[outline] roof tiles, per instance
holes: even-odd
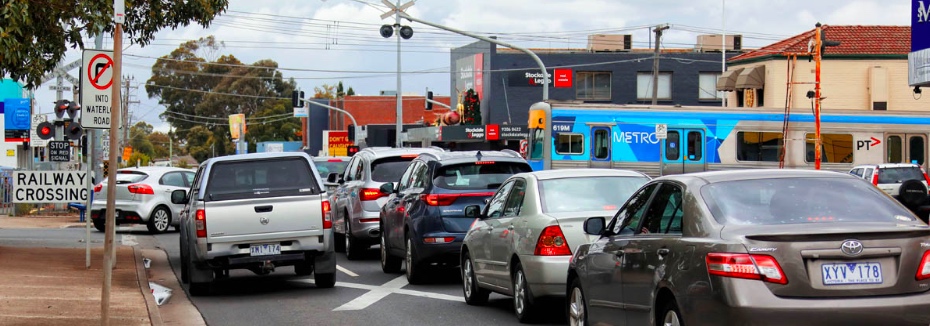
[[[906,55],[910,52],[911,44],[911,28],[907,26],[873,26],[851,25],[824,25],[822,28],[827,40],[841,42],[839,46],[831,47],[826,50],[826,55]],[[753,51],[747,52],[731,58],[728,62],[735,62],[775,55],[781,56],[783,52],[808,52],[808,43],[814,36],[815,28],[800,34]]]

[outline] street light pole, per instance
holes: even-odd
[[[403,110],[401,84],[401,33],[397,33],[397,77],[396,104],[396,121],[395,144],[396,148],[403,148],[402,138],[401,140],[403,121],[402,122]],[[400,10],[395,11],[395,28],[400,28],[400,24],[401,20],[400,15]],[[397,0],[396,6],[399,8],[401,5],[399,0]]]

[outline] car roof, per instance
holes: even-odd
[[[334,160],[344,161],[348,161],[352,158],[348,156],[318,156],[311,158],[316,162],[326,162]]]
[[[536,177],[539,180],[544,180],[564,178],[587,177],[609,176],[632,177],[644,177],[649,178],[648,176],[640,172],[629,170],[613,169],[591,168],[581,168],[579,169],[569,169],[547,170],[537,171],[518,174],[519,175],[528,175]]]
[[[153,172],[162,172],[177,171],[181,171],[192,172],[192,170],[183,168],[176,167],[158,166],[142,166],[138,167],[130,167],[118,169],[117,171],[130,171]]]
[[[874,167],[883,168],[887,168],[910,167],[920,167],[920,165],[911,163],[883,163],[879,164],[870,164],[858,165],[852,168],[852,169],[859,168],[876,168]]]
[[[403,148],[381,147],[370,147],[362,150],[355,155],[363,154],[361,155],[371,155],[375,158],[398,156],[409,154],[436,153],[443,152],[435,148]]]
[[[216,157],[209,159],[203,163],[209,164],[213,164],[218,162],[231,161],[247,160],[260,159],[272,158],[289,157],[302,157],[306,158],[310,155],[303,152],[265,152],[261,153],[255,153],[231,155]]]
[[[764,179],[787,178],[820,177],[851,178],[850,174],[832,171],[822,170],[780,169],[748,169],[744,170],[733,170],[691,173],[662,176],[653,180],[675,180],[686,183],[696,180],[701,180],[707,183],[711,183],[742,180]]]
[[[422,158],[435,160],[440,162],[441,164],[467,162],[472,162],[477,160],[480,153],[480,160],[484,161],[488,160],[514,162],[524,162],[525,160],[515,152],[511,151],[481,151],[478,150],[474,151],[442,152],[429,153],[428,155],[423,155]]]

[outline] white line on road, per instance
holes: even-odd
[[[428,298],[459,302],[464,302],[463,298],[459,296],[412,290],[403,289],[408,283],[405,276],[400,276],[380,286],[376,286],[356,283],[337,282],[335,286],[366,290],[370,291],[332,310],[334,311],[341,311],[360,310],[366,308],[389,295],[393,293]],[[294,281],[298,282],[313,283],[313,279],[302,279]]]
[[[338,270],[352,277],[358,277],[359,275],[339,265],[336,266],[337,270]]]

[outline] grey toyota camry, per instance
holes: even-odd
[[[906,208],[874,186],[844,174],[820,171],[782,170],[751,170],[700,173],[658,177],[635,192],[613,218],[593,217],[585,220],[584,231],[600,238],[575,250],[569,268],[567,287],[569,320],[572,325],[833,325],[928,325],[930,314],[930,229]]]

